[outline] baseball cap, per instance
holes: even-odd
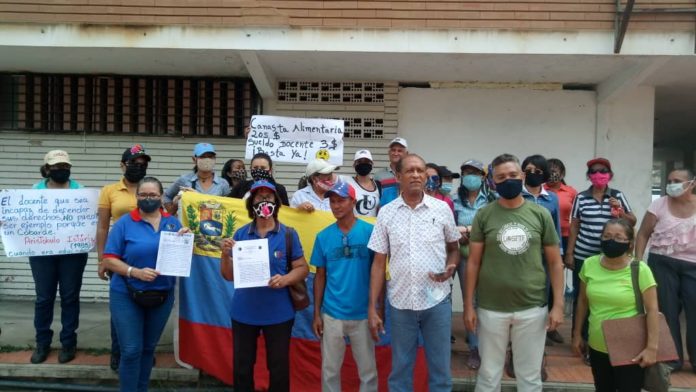
[[[196,144],[193,150],[194,157],[198,157],[206,153],[211,153],[216,154],[215,149],[213,145],[209,143],[199,143],[197,144]]]
[[[359,150],[355,153],[354,160],[355,161],[356,161],[363,158],[368,159],[371,161],[373,161],[373,159],[370,151],[368,150]]]
[[[274,192],[276,192],[276,188],[273,184],[268,181],[264,180],[260,180],[253,183],[251,188],[250,191],[252,193],[259,189],[264,188],[268,189]]]
[[[351,185],[344,181],[337,181],[330,190],[325,193],[324,196],[325,198],[330,196],[332,194],[336,195],[343,198],[347,198],[349,197],[354,200],[356,199],[356,195],[355,190]]]
[[[396,137],[389,143],[389,147],[390,147],[394,144],[399,144],[403,146],[404,148],[408,148],[408,145],[406,139],[400,137]]]
[[[54,150],[47,152],[44,158],[44,163],[48,165],[54,165],[60,163],[64,163],[71,164],[68,153],[62,150]]]
[[[129,148],[128,148],[123,152],[121,162],[125,163],[130,161],[136,158],[141,157],[145,158],[148,162],[151,161],[151,157],[147,154],[144,147],[140,144],[136,144]]]
[[[306,169],[305,174],[308,177],[316,173],[323,174],[327,174],[335,171],[339,168],[335,165],[331,165],[328,161],[321,159],[315,159],[308,164]]]
[[[441,178],[444,177],[450,177],[454,179],[460,178],[460,174],[451,172],[446,166],[439,166],[438,173]]]
[[[611,164],[609,160],[605,158],[601,157],[597,157],[588,161],[587,164],[588,169],[595,164],[601,164],[605,166],[611,171]]]
[[[467,166],[472,167],[484,173],[486,172],[485,168],[483,163],[479,161],[474,159],[470,159],[462,163],[460,167],[460,170]]]

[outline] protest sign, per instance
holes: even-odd
[[[81,253],[88,252],[94,247],[96,241],[98,189],[49,189],[35,190],[8,190],[0,191],[0,234],[7,257],[18,257]]]
[[[299,118],[257,115],[252,117],[250,124],[250,132],[247,139],[245,158],[250,160],[254,154],[262,152],[267,154],[276,162],[307,163],[318,158],[324,159],[335,165],[341,165],[343,161],[343,144],[344,124],[343,120]]]

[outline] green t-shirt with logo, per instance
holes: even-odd
[[[632,317],[638,314],[631,276],[630,264],[619,270],[609,270],[601,265],[601,254],[586,259],[578,276],[586,285],[586,291],[588,299],[590,313],[589,320],[589,335],[588,344],[593,350],[608,353],[601,325],[604,320]],[[645,262],[639,262],[639,285],[641,293],[656,285],[652,272]]]
[[[514,312],[541,306],[547,303],[546,286],[546,274],[542,259],[544,245],[558,245],[559,239],[551,216],[547,209],[532,202],[525,201],[519,208],[506,208],[495,202],[489,204],[478,211],[473,221],[470,241],[484,243],[484,248],[478,282],[478,304],[483,309],[501,312]]]

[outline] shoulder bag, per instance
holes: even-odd
[[[304,279],[292,285],[288,286],[288,290],[293,307],[297,311],[302,310],[308,307],[310,303],[306,282]],[[292,261],[292,234],[296,231],[292,228],[286,226],[285,236],[286,244],[286,249],[287,271],[288,273],[293,270]]]

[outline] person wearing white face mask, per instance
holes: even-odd
[[[648,258],[648,264],[652,270],[657,284],[658,304],[667,321],[680,358],[677,362],[670,364],[674,369],[681,369],[684,359],[680,318],[682,308],[686,316],[686,344],[692,371],[696,372],[696,196],[693,192],[696,185],[692,171],[687,169],[674,169],[668,174],[666,191],[667,195],[653,201],[643,219],[637,236],[635,253],[636,259],[643,259],[646,246],[650,243]]]
[[[322,159],[316,159],[309,163],[305,172],[309,185],[296,191],[290,201],[290,206],[306,212],[313,212],[314,210],[331,211],[330,206],[329,199],[324,197],[325,193],[329,191],[333,186],[336,180],[336,176],[334,172],[339,168],[331,164],[327,161]]]
[[[228,182],[222,177],[215,176],[215,164],[216,154],[214,146],[209,143],[199,143],[194,146],[192,159],[195,165],[192,172],[180,176],[172,185],[168,187],[163,196],[165,206],[168,212],[176,215],[182,192],[192,191],[215,196],[227,196],[230,192],[230,187]]]

